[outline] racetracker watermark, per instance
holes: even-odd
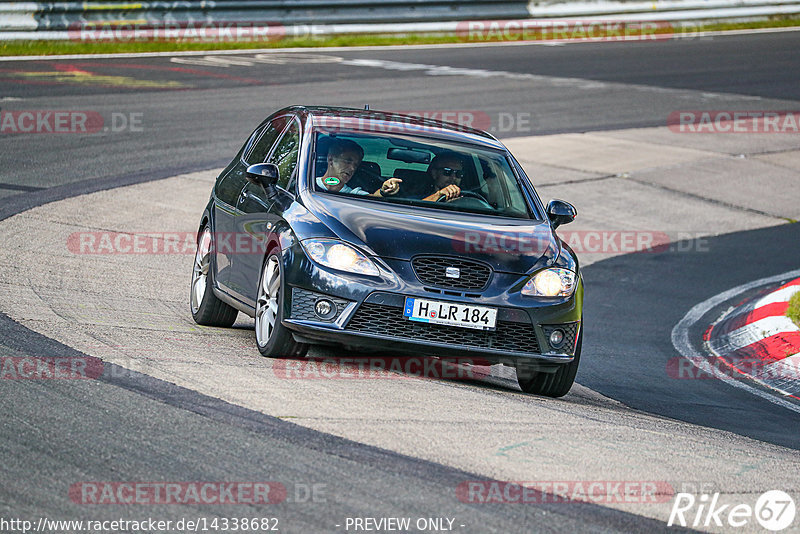
[[[273,364],[273,372],[277,378],[284,379],[318,380],[323,379],[339,380],[366,379],[403,379],[416,378],[439,379],[474,380],[480,379],[483,375],[475,372],[473,365],[489,366],[489,361],[464,358],[442,360],[434,358],[416,357],[359,357],[342,358],[336,357],[317,360],[276,360]]]
[[[397,110],[390,113],[409,116],[415,119],[422,119],[439,121],[452,123],[467,127],[476,129],[487,130],[491,128],[493,123],[492,118],[488,113],[478,110]]]
[[[350,115],[330,114],[315,119],[317,125],[325,129],[334,131],[341,130],[352,130],[382,133],[438,132],[450,127],[446,125],[443,127],[431,121],[439,121],[464,127],[487,131],[497,134],[514,132],[519,133],[532,132],[534,127],[533,113],[524,111],[488,113],[480,110],[388,110],[386,111],[372,111],[369,116],[354,117]]]
[[[280,40],[286,37],[286,27],[282,24],[270,21],[210,21],[166,22],[161,23],[145,22],[141,23],[109,22],[102,21],[93,23],[78,22],[70,25],[68,32],[69,39],[74,41],[91,42],[138,42],[161,41],[194,42],[212,43],[217,42],[259,42]]]
[[[67,237],[67,249],[74,254],[87,255],[129,254],[138,255],[172,255],[195,254],[197,247],[197,234],[193,232],[153,232],[135,233],[99,231],[95,232],[74,232]],[[211,250],[221,254],[265,254],[269,234],[227,233],[220,232],[213,235]]]
[[[139,482],[81,482],[73,484],[69,489],[69,497],[72,502],[83,505],[205,505],[276,504],[284,502],[287,498],[287,487],[279,482],[151,482]]]
[[[467,481],[459,484],[456,489],[457,498],[463,503],[497,504],[526,504],[586,502],[608,504],[619,503],[628,504],[632,503],[649,504],[669,502],[674,494],[674,490],[670,484],[664,481]]]
[[[663,252],[668,250],[676,252],[707,251],[709,246],[706,240],[690,232],[680,232],[669,234],[662,231],[620,230],[573,230],[558,230],[559,237],[577,254],[601,254],[650,253]],[[504,232],[471,230],[458,233],[452,240],[452,248],[459,253],[534,255],[540,255],[557,245],[551,240],[549,232],[532,232],[528,231]]]
[[[713,133],[736,134],[800,134],[800,111],[738,110],[681,110],[671,112],[667,118],[667,124],[670,130],[675,133]]]
[[[522,19],[512,20],[463,21],[458,23],[456,33],[460,39],[471,42],[522,41],[568,42],[637,41],[646,40],[648,41],[693,38],[699,34],[696,25],[692,24],[663,21],[599,20],[589,19]]]
[[[559,237],[578,254],[609,254],[675,252],[706,252],[710,249],[708,239],[697,233],[630,230],[558,230]],[[67,238],[66,247],[71,253],[81,255],[172,255],[195,254],[197,247],[197,234],[193,232],[136,232],[84,231],[71,233]],[[556,245],[547,233],[517,231],[503,232],[471,230],[457,233],[451,240],[453,250],[462,254],[487,254],[540,255]],[[211,251],[227,255],[265,254],[267,245],[273,237],[271,233],[219,232],[212,234]]]
[[[42,357],[20,356],[0,356],[0,380],[71,380],[96,379],[102,376],[104,368],[102,360],[92,357]]]
[[[122,132],[143,132],[143,112],[112,112],[108,121],[97,111],[85,110],[81,111],[67,110],[30,110],[4,111],[0,110],[0,134],[93,134],[101,132],[117,133]]]
[[[680,357],[675,357],[668,360],[666,366],[667,375],[673,379],[703,380],[712,379],[743,379],[754,376],[764,380],[800,380],[800,363],[796,360],[766,360],[755,358],[739,358],[728,361],[722,358],[716,358],[694,357],[690,358]]]

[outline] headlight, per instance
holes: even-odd
[[[378,276],[379,272],[374,263],[362,253],[350,246],[339,241],[328,239],[310,239],[302,242],[303,247],[309,256],[316,262],[322,265],[333,269],[372,276]]]
[[[575,273],[567,269],[559,268],[553,268],[540,271],[533,276],[525,285],[522,290],[522,295],[535,296],[552,297],[571,296],[575,288]]]

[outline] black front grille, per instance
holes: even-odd
[[[425,284],[448,288],[475,290],[482,289],[487,285],[492,270],[484,264],[458,258],[425,256],[412,259],[412,265],[419,280]],[[458,269],[459,278],[446,277],[446,271],[448,267]]]
[[[403,315],[403,309],[379,304],[363,303],[348,324],[345,330],[374,334],[389,337],[425,342],[434,342],[446,344],[456,347],[465,347],[525,353],[540,353],[535,332],[531,324],[506,322],[497,322],[495,331],[484,331],[411,321]]]

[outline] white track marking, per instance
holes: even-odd
[[[308,63],[312,64],[327,63],[339,63],[342,59],[341,57],[319,54],[287,53],[261,53],[255,55],[253,59],[262,63],[278,64],[299,63]]]
[[[198,66],[227,68],[231,65],[248,66],[253,66],[254,62],[246,61],[242,62],[240,59],[230,58],[230,61],[220,58],[218,59],[212,56],[213,57],[191,58],[174,57],[169,60],[173,63],[182,64],[186,64]]]
[[[738,286],[708,299],[694,306],[676,325],[673,329],[671,335],[672,344],[683,356],[702,371],[716,377],[730,385],[744,390],[767,401],[800,414],[800,406],[771,393],[761,390],[739,380],[731,379],[708,363],[706,356],[695,350],[689,339],[689,329],[696,323],[711,309],[743,292],[763,285],[793,278],[800,276],[800,269],[761,279]]]
[[[427,76],[462,76],[487,79],[492,78],[501,78],[519,81],[531,81],[545,83],[554,86],[564,86],[585,90],[593,90],[606,87],[624,87],[648,93],[677,93],[683,95],[686,89],[665,88],[638,84],[624,84],[617,82],[605,82],[580,78],[570,78],[549,76],[537,74],[483,69],[463,68],[441,65],[392,61],[388,60],[360,58],[347,59],[339,56],[316,56],[326,61],[315,60],[307,55],[300,57],[298,62],[302,63],[317,62],[336,63],[349,66],[382,69],[392,71],[418,71]],[[277,59],[269,58],[270,54],[261,54],[251,57],[237,56],[235,60],[210,55],[199,58],[172,57],[171,61],[176,63],[225,68],[234,64],[241,65],[245,62],[274,63],[283,64],[292,60],[291,54],[284,54]],[[705,99],[740,100],[761,100],[762,97],[736,94],[716,93],[702,93]]]
[[[169,60],[174,63],[196,65],[196,66],[219,67],[226,68],[230,66],[244,66],[251,67],[258,63],[274,64],[303,63],[315,64],[324,63],[337,63],[342,61],[341,57],[317,54],[270,54],[263,53],[245,57],[226,55],[208,55],[201,57],[173,57]]]

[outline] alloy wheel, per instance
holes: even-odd
[[[259,286],[256,309],[255,324],[256,337],[258,345],[262,347],[267,344],[274,332],[278,317],[278,313],[280,286],[280,268],[278,258],[273,255],[265,262],[264,269]]]

